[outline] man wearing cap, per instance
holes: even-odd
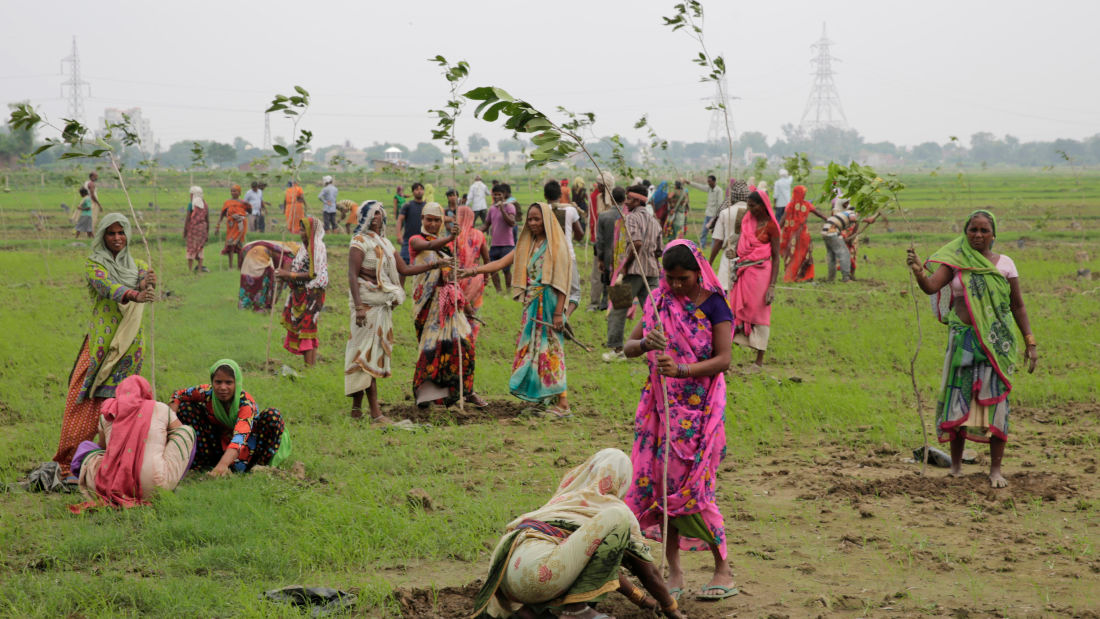
[[[337,217],[337,201],[338,191],[334,184],[333,176],[326,175],[322,179],[323,186],[318,196],[322,204],[323,225],[326,232],[336,231],[337,227],[336,219]]]

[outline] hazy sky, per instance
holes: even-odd
[[[673,0],[527,2],[520,0],[312,1],[65,2],[0,0],[0,104],[28,98],[54,119],[68,113],[60,94],[61,64],[76,34],[84,77],[91,85],[85,120],[97,124],[105,107],[141,107],[162,147],[185,138],[231,140],[238,135],[258,145],[263,139],[263,110],[273,95],[300,83],[313,94],[314,106],[301,126],[314,130],[316,144],[428,141],[434,121],[425,110],[444,104],[448,85],[428,58],[437,54],[471,63],[469,86],[497,85],[549,112],[558,106],[597,113],[596,133],[641,137],[631,126],[645,112],[662,138],[704,141],[711,119],[700,99],[711,95],[714,87],[699,83],[696,42],[662,26],[661,15],[672,15]],[[774,140],[784,123],[799,123],[810,89],[810,48],[826,22],[836,58],[836,83],[849,123],[870,141],[889,140],[905,145],[986,131],[1025,140],[1086,137],[1100,132],[1100,48],[1093,40],[1100,13],[1097,0],[1031,2],[955,0],[890,1],[838,0],[749,2],[707,0],[706,37],[710,50],[726,57],[736,130],[758,130]],[[469,115],[459,120],[459,137],[479,131],[495,142],[506,133]],[[289,123],[272,117],[273,136],[289,134]]]

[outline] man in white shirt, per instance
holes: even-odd
[[[779,179],[775,181],[774,190],[774,197],[773,206],[777,220],[782,226],[783,217],[786,207],[791,200],[792,179],[787,169],[780,169],[779,174]]]
[[[259,183],[255,180],[251,184],[250,190],[245,193],[242,200],[250,205],[250,215],[249,228],[253,230],[260,230],[259,222],[262,215],[262,194],[259,189]]]
[[[332,176],[325,175],[322,180],[323,187],[318,196],[322,204],[322,211],[324,228],[326,232],[336,231],[337,227],[336,219],[337,213],[337,208],[336,204],[338,195],[338,191],[334,184],[334,180]]]
[[[568,246],[572,263],[571,281],[567,308],[565,314],[566,320],[579,305],[581,296],[580,279],[573,242],[573,238],[583,237],[583,231],[580,225],[580,217],[576,207],[562,199],[563,193],[560,183],[554,179],[544,184],[544,197],[546,201],[556,211],[555,216],[559,212],[564,216],[560,219]]]
[[[680,179],[683,183],[700,190],[707,192],[707,201],[704,213],[704,220],[700,237],[699,247],[706,247],[708,238],[710,221],[716,217],[723,201],[723,190],[717,186],[715,175],[708,175],[706,185],[704,185],[684,179]]]
[[[476,175],[474,181],[470,186],[467,193],[467,202],[475,216],[475,221],[479,218],[484,225],[486,218],[488,206],[487,201],[488,191],[486,186],[482,181],[480,175]]]

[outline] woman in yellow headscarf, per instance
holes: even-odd
[[[523,228],[514,251],[495,261],[472,270],[464,270],[462,274],[468,276],[495,272],[515,263],[521,267],[513,270],[511,285],[513,298],[524,302],[523,321],[516,347],[509,387],[512,394],[520,399],[545,405],[556,401],[556,406],[549,406],[546,411],[559,416],[568,416],[570,412],[567,396],[566,372],[564,348],[564,311],[570,286],[573,261],[561,226],[545,204],[535,203],[529,207]]]

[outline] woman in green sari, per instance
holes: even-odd
[[[936,422],[940,442],[951,442],[951,476],[960,476],[962,452],[967,439],[990,444],[990,481],[993,488],[1002,488],[1008,485],[1001,471],[1001,464],[1008,435],[1008,396],[1020,345],[1009,321],[1013,319],[1026,344],[1024,355],[1028,362],[1028,372],[1034,372],[1037,360],[1036,340],[1031,330],[1015,264],[1008,256],[992,252],[997,228],[994,215],[986,210],[977,210],[968,217],[964,226],[964,234],[938,250],[923,265],[912,248],[908,251],[907,262],[923,292],[934,297],[933,306],[939,320],[950,327]]]
[[[619,449],[602,449],[565,475],[548,503],[513,520],[494,550],[486,582],[476,597],[473,616],[479,619],[509,617],[535,618],[552,608],[558,616],[588,619],[609,618],[588,605],[617,590],[641,608],[655,609],[659,606],[666,616],[679,619],[683,616],[655,566],[636,519],[622,499],[630,485],[633,473],[629,457]],[[638,588],[619,570],[624,566],[642,581],[645,589]]]

